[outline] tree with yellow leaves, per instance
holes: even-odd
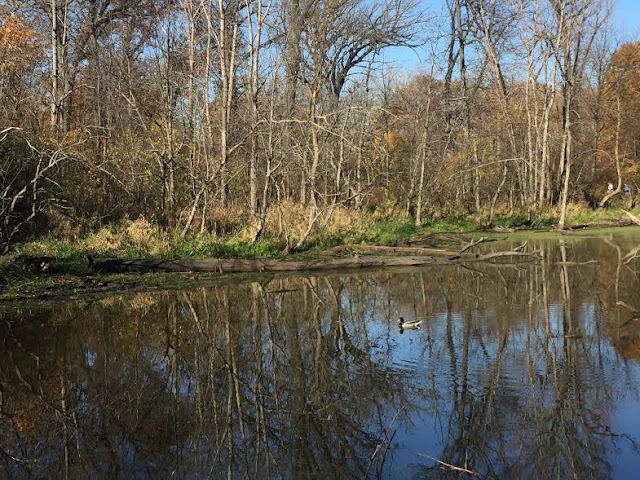
[[[10,15],[0,14],[0,123],[16,126],[19,121],[29,116],[20,114],[29,96],[28,90],[33,85],[36,68],[43,60],[40,45],[40,38],[34,30],[28,26],[25,20],[14,14]]]

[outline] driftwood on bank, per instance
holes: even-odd
[[[376,245],[353,244],[334,247],[322,253],[331,254],[347,251],[359,251],[383,253],[393,253],[411,255],[426,255],[442,257],[446,257],[453,261],[459,259],[464,252],[488,240],[482,236],[479,240],[472,240],[458,252],[435,248],[419,246]],[[516,248],[517,251],[523,246]]]
[[[224,273],[300,271],[309,270],[328,270],[346,268],[361,268],[383,266],[412,266],[433,263],[433,258],[426,256],[418,256],[414,257],[359,257],[332,259],[290,261],[261,259],[178,259],[156,260],[145,259],[135,260],[105,259],[95,259],[92,266],[98,270],[114,272],[148,272],[152,271],[165,272],[201,272]]]
[[[223,273],[270,272],[324,271],[346,269],[356,269],[378,267],[391,267],[452,264],[459,262],[472,262],[492,260],[501,257],[512,257],[539,258],[539,251],[525,252],[512,250],[481,255],[463,253],[455,258],[450,258],[440,255],[401,256],[357,256],[345,258],[329,259],[299,260],[295,261],[285,260],[250,259],[153,259],[128,260],[114,259],[92,259],[91,263],[93,268],[100,271],[117,272],[200,272]]]
[[[635,224],[640,226],[640,219],[636,216],[625,210],[623,210],[623,211],[631,221]]]

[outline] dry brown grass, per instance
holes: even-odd
[[[148,246],[156,238],[161,235],[158,228],[147,221],[143,216],[134,221],[127,220],[124,225],[124,232],[131,244],[139,246]]]
[[[302,235],[306,228],[309,216],[309,209],[303,205],[289,201],[283,201],[279,205],[275,205],[268,211],[264,233],[266,236],[281,237],[285,236],[297,238]]]
[[[338,233],[352,230],[365,228],[373,222],[375,221],[375,216],[364,211],[351,210],[344,207],[337,207],[334,211],[327,224],[327,231],[330,233]]]
[[[156,225],[152,224],[143,217],[139,217],[136,221],[126,221],[124,224],[123,232],[128,245],[136,247],[143,248],[153,255],[167,252],[169,248],[169,242],[165,235]]]
[[[245,227],[248,220],[245,208],[238,205],[231,204],[225,207],[218,206],[208,209],[206,219],[206,227],[218,235],[225,235],[237,233]],[[200,222],[197,222],[197,228],[200,228]]]
[[[126,220],[115,230],[109,229],[104,227],[95,233],[88,236],[84,242],[87,248],[98,255],[109,251],[123,250],[132,247],[142,249],[152,255],[166,253],[169,249],[169,242],[166,234],[161,231],[157,226],[147,221],[143,216],[134,221]]]
[[[105,308],[109,308],[113,307],[117,305],[121,302],[121,296],[117,296],[113,295],[101,299],[97,302],[100,306]]]
[[[206,210],[204,221],[205,227],[205,231],[214,235],[220,235],[222,236],[232,234],[237,235],[240,231],[247,226],[248,217],[244,208],[238,205],[232,204],[225,207],[216,204]],[[200,234],[203,220],[202,212],[198,211],[193,220],[189,232],[191,234]],[[191,208],[184,208],[180,214],[180,225],[179,230],[181,230],[188,220],[191,213]]]
[[[309,216],[311,211],[309,207],[289,201],[285,201],[278,206],[274,206],[268,213],[264,232],[265,236],[294,239],[298,238],[308,229]],[[326,209],[322,211],[314,227],[316,233],[312,233],[311,238],[318,234],[329,235],[337,235],[357,229],[362,229],[374,221],[374,215],[361,211],[351,210],[342,206],[336,206],[331,213]],[[252,233],[254,226],[247,229],[248,234]]]
[[[103,227],[97,232],[88,236],[85,243],[88,249],[98,254],[106,252],[106,251],[119,249],[123,244],[121,236],[114,233],[108,229]]]

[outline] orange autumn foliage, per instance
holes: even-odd
[[[5,78],[22,74],[29,67],[39,62],[41,49],[38,48],[39,38],[35,31],[31,28],[23,21],[15,15],[0,15],[0,76]]]

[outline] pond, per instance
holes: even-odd
[[[568,235],[559,239],[531,236],[525,249],[542,251],[540,261],[500,258],[494,263],[239,279],[225,282],[208,281],[193,289],[120,294],[95,299],[6,308],[0,311],[0,477],[13,478],[459,478],[463,469],[485,478],[633,478],[640,468],[640,260],[636,257],[640,234],[629,228],[601,234]],[[420,330],[399,330],[397,317],[423,320]],[[507,243],[488,243],[485,252],[508,248]]]

